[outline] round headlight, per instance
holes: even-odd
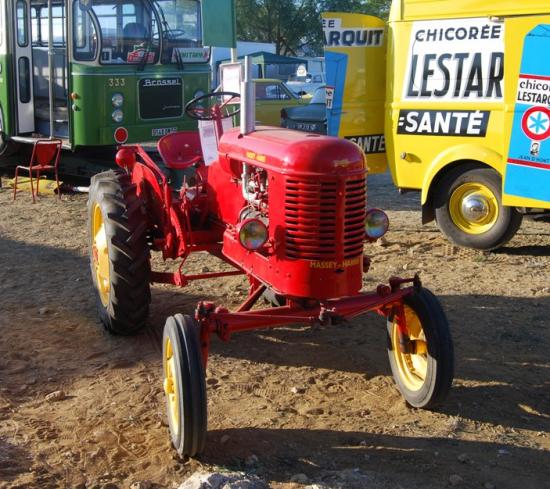
[[[112,120],[117,123],[119,123],[123,121],[123,119],[124,115],[122,110],[118,109],[116,109],[112,114]]]
[[[268,230],[266,225],[260,220],[255,218],[247,219],[241,223],[238,229],[239,241],[242,246],[248,250],[255,251],[259,249],[264,245],[268,238]]]
[[[374,241],[380,238],[385,235],[388,230],[389,226],[389,219],[386,213],[379,209],[374,208],[368,211],[366,217],[366,227],[365,225],[367,239]]]
[[[122,107],[122,106],[124,102],[124,96],[120,93],[114,93],[112,97],[112,103],[113,107],[118,108]]]
[[[205,93],[205,92],[201,90],[197,90],[193,95],[193,99],[201,97],[206,94]]]

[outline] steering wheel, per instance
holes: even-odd
[[[232,117],[240,112],[240,104],[231,104],[232,101],[236,101],[241,96],[233,92],[221,92],[213,92],[194,98],[185,105],[185,114],[192,119],[198,120],[209,121],[219,118],[224,119]]]
[[[186,37],[186,32],[182,29],[168,29],[161,31],[156,31],[152,36],[152,41],[158,41],[162,34],[166,40],[171,41],[177,41],[181,42],[183,41],[187,43],[191,43],[195,45],[197,41]]]
[[[182,29],[168,29],[164,32],[167,34],[167,38],[170,39],[178,39],[186,36],[186,32]]]

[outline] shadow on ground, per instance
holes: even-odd
[[[304,473],[313,481],[336,482],[343,479],[345,488],[440,488],[448,486],[448,477],[452,474],[460,475],[464,481],[461,487],[482,487],[485,480],[500,488],[528,488],[545,487],[548,455],[541,450],[515,447],[506,451],[501,444],[477,441],[462,441],[446,438],[431,438],[385,435],[375,435],[359,431],[303,430],[243,428],[239,429],[216,430],[209,432],[207,448],[200,460],[207,463],[226,466],[232,469],[243,469],[246,457],[251,453],[258,454],[259,462],[254,466],[258,474],[270,480],[287,482],[293,474]],[[525,468],[521,473],[508,466],[511,456]],[[468,460],[462,464],[457,458],[464,453],[468,455]],[[229,441],[222,445],[220,437],[229,437]],[[510,479],[514,481],[514,486],[509,484]]]
[[[104,332],[97,319],[89,275],[88,259],[77,251],[23,243],[0,237],[0,294],[3,312],[0,325],[3,341],[0,347],[0,383],[5,383],[12,372],[32,377],[36,383],[32,394],[41,396],[55,388],[55,383],[92,375],[100,368],[124,369],[138,362],[160,365],[160,340],[165,317],[176,312],[192,313],[197,301],[206,299],[174,289],[154,288],[150,326],[134,338],[114,337]],[[302,471],[314,479],[319,472],[334,477],[332,472],[356,468],[383,483],[387,479],[407,487],[407,474],[422,472],[428,487],[442,487],[437,480],[443,466],[476,482],[470,487],[479,487],[485,477],[498,487],[509,487],[507,480],[514,480],[515,487],[545,487],[548,455],[535,448],[513,447],[510,454],[500,455],[501,444],[478,441],[370,434],[362,431],[268,429],[244,428],[209,431],[205,462],[239,468],[249,453],[261,454],[259,473],[265,477],[288,481],[288,476]],[[512,428],[550,432],[550,391],[547,326],[550,297],[517,298],[482,295],[441,296],[451,322],[456,352],[456,381],[448,401],[440,412],[450,416]],[[236,335],[230,344],[214,341],[212,352],[223,358],[233,358],[279,366],[303,366],[364,374],[367,379],[390,375],[385,348],[385,327],[383,318],[368,314],[343,326],[315,330],[310,328],[289,328]],[[18,387],[3,390],[3,395],[14,403],[29,399],[29,394]],[[506,463],[508,455],[520,461],[526,472],[512,474]],[[459,464],[456,459],[461,452],[468,452],[472,464]],[[231,441],[222,446],[220,438],[228,434]],[[41,351],[39,364],[35,359],[34,351]],[[13,348],[25,340],[26,349]],[[0,444],[8,453],[14,449]],[[18,460],[25,460],[25,454],[18,454]]]

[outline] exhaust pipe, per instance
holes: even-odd
[[[241,108],[240,112],[241,116],[240,121],[240,131],[241,135],[249,134],[255,130],[255,84],[252,78],[252,65],[250,56],[245,56],[244,63],[244,80],[241,84]]]

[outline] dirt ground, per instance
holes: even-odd
[[[226,345],[215,339],[207,373],[209,420],[206,452],[197,460],[179,462],[170,447],[161,382],[161,334],[166,316],[177,312],[192,313],[196,302],[207,297],[220,304],[236,306],[246,291],[245,278],[218,279],[180,289],[155,285],[149,327],[135,338],[115,337],[105,333],[97,319],[89,275],[85,196],[66,197],[62,204],[49,197],[32,206],[29,195],[22,193],[14,204],[7,189],[0,192],[0,488],[128,488],[132,482],[150,480],[155,488],[174,488],[195,470],[245,470],[259,475],[277,489],[301,488],[295,474],[305,474],[311,483],[354,488],[477,488],[542,489],[550,485],[550,225],[526,220],[519,234],[500,252],[487,254],[451,247],[433,225],[421,227],[416,195],[399,196],[385,175],[370,180],[370,204],[388,209],[392,224],[385,246],[368,245],[374,264],[364,283],[369,290],[395,273],[406,277],[419,270],[424,283],[439,295],[451,322],[456,354],[455,382],[446,404],[436,412],[408,409],[392,382],[385,346],[385,324],[379,316],[369,315],[343,326],[317,329],[297,327],[242,334]],[[220,264],[202,253],[190,261],[188,271],[217,270]],[[61,389],[66,398],[50,401],[45,396]]]

